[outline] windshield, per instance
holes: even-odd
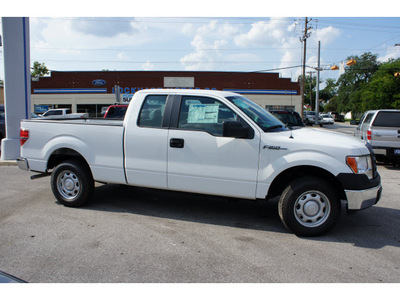
[[[303,127],[304,125],[299,115],[294,112],[272,112],[273,115],[279,119],[282,123],[287,124],[287,125],[292,127],[295,126],[299,126]]]
[[[258,105],[252,101],[244,97],[240,96],[230,96],[226,98],[241,110],[259,126],[264,132],[271,131],[286,131],[285,125],[271,114]]]

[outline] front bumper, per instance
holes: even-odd
[[[345,190],[345,192],[347,199],[347,208],[350,210],[358,210],[367,208],[372,206],[376,204],[380,200],[382,192],[382,187],[380,183],[379,185],[373,188],[368,189],[364,190]]]
[[[369,179],[366,175],[362,174],[358,174],[342,173],[337,176],[344,190],[347,200],[347,208],[350,210],[357,210],[364,209],[370,207],[375,204],[380,200],[382,191],[381,179],[379,173],[375,172],[375,176],[373,179]]]

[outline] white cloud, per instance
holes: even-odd
[[[134,19],[128,18],[73,18],[71,24],[71,26],[74,31],[89,35],[101,37],[114,37],[120,34],[131,34],[138,30],[135,24]]]
[[[253,24],[251,28],[247,33],[241,34],[235,37],[234,41],[237,46],[243,47],[266,46],[278,47],[285,43],[287,37],[289,24],[287,19],[281,18],[272,18],[268,21],[260,21]]]
[[[378,58],[378,61],[384,63],[382,62],[386,62],[390,59],[395,59],[400,58],[400,46],[389,46],[386,51],[386,55],[383,57]]]
[[[146,61],[146,63],[142,64],[142,70],[148,71],[153,70],[154,70],[154,63],[153,65],[150,61]]]
[[[117,54],[117,58],[118,60],[125,61],[129,60],[129,58],[126,54],[126,53],[121,52]]]
[[[195,30],[193,26],[185,25],[183,31],[187,34],[195,34],[190,44],[194,48],[194,52],[188,54],[181,58],[180,61],[184,66],[186,70],[213,70],[216,66],[216,62],[224,59],[222,52],[220,50],[227,46],[229,42],[238,31],[238,29],[233,25],[225,23],[221,24],[216,21],[211,21],[208,23],[201,26]]]
[[[321,46],[323,47],[332,43],[341,35],[341,30],[337,28],[330,26],[328,27],[321,28],[311,33],[310,42],[311,45],[315,44],[316,45],[320,40],[321,42]]]

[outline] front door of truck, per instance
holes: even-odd
[[[168,164],[167,168],[168,178],[168,189],[218,195],[255,199],[258,169],[260,140],[260,133],[256,130],[251,138],[244,139],[240,138],[223,137],[223,121],[239,121],[244,122],[233,110],[218,100],[210,97],[196,96],[183,96],[179,98],[180,103],[175,110],[179,110],[179,114],[175,111],[176,119],[175,128],[171,127],[168,136]]]

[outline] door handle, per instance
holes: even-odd
[[[170,147],[173,148],[184,148],[184,141],[183,139],[171,138],[170,141]]]

